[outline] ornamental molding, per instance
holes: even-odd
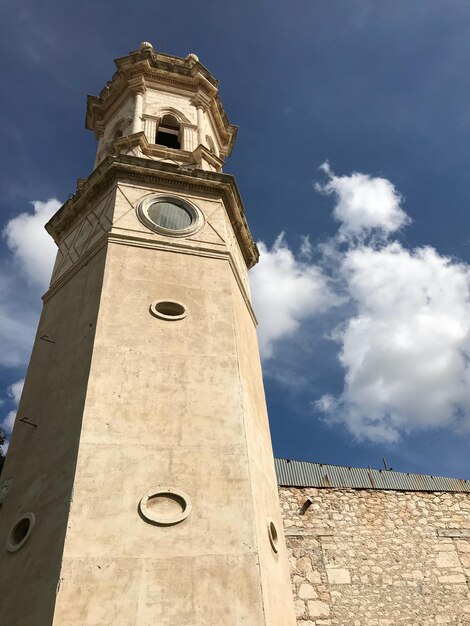
[[[129,86],[128,90],[131,95],[135,96],[141,94],[139,95],[144,95],[147,89],[146,82],[139,77],[131,81],[129,81]]]
[[[144,112],[141,119],[150,119],[159,122],[165,114],[171,115],[175,116],[178,120],[184,127],[189,128],[197,129],[197,125],[193,124],[184,113],[177,109],[173,107],[169,106],[163,106],[158,109],[158,115],[152,115]]]
[[[201,90],[198,90],[197,92],[191,100],[191,104],[192,104],[197,108],[202,108],[205,112],[209,106],[210,107],[211,102],[211,98],[206,96]]]
[[[57,255],[51,280],[51,284],[76,263],[79,258],[111,229],[113,224],[113,210],[115,195],[115,190],[111,189],[76,225],[61,241],[58,247]]]
[[[236,263],[230,250],[218,250],[202,245],[198,242],[196,246],[180,240],[168,242],[163,240],[152,240],[118,231],[111,231],[103,234],[77,261],[55,280],[51,284],[49,290],[41,297],[44,303],[50,300],[80,269],[88,264],[95,255],[108,245],[123,245],[190,255],[222,260],[228,262],[233,275],[254,325],[259,325],[252,305],[250,296],[242,278]]]
[[[223,167],[224,161],[215,154],[209,150],[205,145],[199,144],[195,149],[192,154],[193,154],[197,163],[200,163],[203,159],[212,166],[218,171]]]
[[[150,159],[163,159],[173,161],[176,165],[197,170],[202,168],[202,162],[204,161],[211,165],[217,172],[221,170],[224,164],[223,160],[213,153],[206,147],[202,145],[198,145],[194,150],[186,150],[182,148],[176,149],[150,142],[148,136],[149,132],[149,126],[155,125],[153,132],[156,134],[156,120],[150,120],[149,124],[145,125],[145,120],[150,119],[144,116],[144,130],[130,135],[125,135],[111,142],[116,151],[124,151],[127,149],[140,148],[143,154]],[[190,136],[183,134],[183,145],[190,142],[191,146],[195,143]],[[194,130],[194,127],[188,125],[182,124],[183,133]],[[98,157],[106,150],[106,146],[103,146],[103,150],[100,150]]]
[[[182,189],[184,193],[189,191],[221,198],[231,223],[248,270],[258,262],[259,252],[248,227],[241,198],[233,176],[217,172],[212,172],[125,155],[115,157],[108,157],[102,161],[73,197],[65,203],[46,225],[46,229],[58,245],[72,228],[83,212],[87,210],[91,203],[96,202],[96,198],[121,182],[129,181],[137,186],[147,185],[156,187],[161,190]]]
[[[108,119],[121,97],[144,91],[152,86],[169,91],[176,91],[185,95],[193,96],[197,102],[203,104],[211,113],[212,120],[218,132],[226,154],[230,154],[237,134],[237,127],[229,123],[218,93],[218,82],[203,65],[188,58],[184,59],[147,50],[142,50],[115,61],[118,71],[98,96],[88,96],[86,127],[98,133],[102,132],[102,124]]]
[[[206,221],[203,214],[197,206],[186,198],[182,198],[171,194],[150,192],[142,197],[138,203],[136,209],[136,213],[138,218],[143,225],[150,230],[160,235],[179,238],[183,237],[190,238],[205,227]],[[178,230],[171,230],[160,225],[150,218],[149,213],[149,207],[160,202],[169,202],[177,205],[189,214],[191,218],[191,222],[188,227]]]
[[[259,324],[252,305],[250,295],[245,285],[233,256],[230,250],[216,250],[213,248],[203,246],[198,242],[197,247],[188,244],[183,241],[168,242],[160,240],[149,240],[119,232],[113,231],[108,234],[107,238],[109,243],[159,250],[205,257],[228,261],[229,265],[234,276],[238,287],[251,317],[255,327]]]
[[[139,503],[139,511],[143,519],[147,522],[160,526],[171,526],[179,523],[186,519],[190,514],[192,510],[192,503],[188,494],[179,489],[158,486],[150,491],[142,497]],[[151,501],[156,499],[164,499],[168,501],[172,501],[176,504],[179,511],[168,515],[154,510],[151,506]]]

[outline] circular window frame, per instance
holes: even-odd
[[[7,540],[6,545],[8,552],[15,552],[22,548],[29,538],[35,524],[36,519],[34,513],[25,513],[16,521],[10,529]],[[27,531],[23,538],[19,542],[15,542],[13,536],[18,527],[24,520],[29,520],[29,526]]]
[[[185,520],[190,514],[192,510],[192,503],[190,498],[186,493],[179,489],[171,488],[157,487],[156,489],[149,491],[146,495],[142,497],[139,503],[139,510],[144,519],[148,522],[161,526],[169,526],[178,524]],[[184,508],[181,513],[170,518],[166,517],[160,517],[148,508],[148,501],[156,497],[166,495],[178,500],[184,504]]]
[[[149,229],[158,234],[170,237],[186,237],[193,234],[202,228],[204,224],[204,218],[202,212],[192,203],[185,199],[176,196],[164,194],[150,194],[141,200],[137,206],[137,215],[140,221]],[[149,208],[156,202],[167,202],[175,205],[187,211],[190,215],[192,219],[191,223],[187,228],[179,230],[173,230],[158,225],[149,217],[148,212]]]
[[[277,555],[279,551],[279,534],[276,526],[274,522],[271,518],[268,518],[267,525],[268,535],[272,550]]]
[[[183,303],[175,300],[165,299],[160,299],[153,301],[149,308],[152,315],[160,319],[163,319],[169,321],[175,321],[180,320],[185,318],[188,314],[186,305]],[[183,309],[183,313],[176,315],[169,315],[162,312],[158,310],[158,306],[164,304],[174,304]]]

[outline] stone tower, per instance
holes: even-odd
[[[256,335],[256,319],[251,305],[247,274],[258,258],[234,178],[220,171],[237,134],[222,108],[215,79],[193,54],[180,58],[156,52],[146,41],[136,51],[116,61],[117,71],[98,97],[89,97],[85,126],[94,131],[99,141],[94,171],[46,225],[59,248],[50,287],[47,293],[8,455],[0,485],[0,625],[5,626],[145,626],[292,626],[295,621]]]

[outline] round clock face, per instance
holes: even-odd
[[[170,196],[158,196],[152,195],[144,199],[138,206],[137,211],[140,220],[149,228],[161,234],[172,236],[186,236],[194,232],[199,229],[203,222],[202,215],[196,207],[188,202],[179,198]]]

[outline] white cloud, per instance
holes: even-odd
[[[310,236],[301,235],[301,244],[299,252],[299,256],[304,260],[309,261],[312,259],[313,253],[313,246],[310,240]]]
[[[411,249],[389,239],[390,235],[409,223],[410,219],[401,207],[401,196],[389,180],[356,173],[346,176],[335,176],[327,163],[322,167],[329,179],[326,185],[317,187],[318,191],[335,196],[334,216],[340,224],[337,236],[315,246],[304,236],[297,256],[289,249],[281,233],[271,249],[260,243],[260,264],[252,271],[251,282],[255,309],[260,320],[259,335],[262,356],[271,358],[269,368],[275,365],[275,347],[281,341],[312,328],[307,319],[324,312],[347,299],[347,305],[339,308],[331,319],[331,337],[339,343],[338,357],[344,372],[344,392],[337,396],[327,393],[315,402],[316,407],[331,424],[343,424],[355,438],[394,443],[408,433],[447,427],[462,432],[470,432],[470,265],[442,256],[431,247]],[[343,316],[341,324],[335,327],[340,312]],[[315,265],[312,258],[320,259]]]
[[[262,241],[258,243],[260,251],[260,263],[250,272],[250,280],[253,296],[254,306],[259,322],[258,335],[262,357],[268,358],[274,356],[274,343],[294,334],[298,329],[302,321],[324,311],[338,303],[339,299],[331,291],[328,280],[319,267],[298,260],[285,242],[283,233],[281,233],[270,250]]]
[[[61,203],[56,199],[50,199],[45,202],[37,201],[32,202],[34,213],[22,213],[10,220],[2,232],[8,247],[13,255],[13,260],[27,281],[36,285],[45,290],[48,285],[56,252],[56,247],[51,237],[44,229],[44,225],[60,207]]]
[[[344,369],[344,392],[337,397],[327,393],[314,404],[331,423],[342,423],[356,438],[394,443],[407,433],[445,427],[470,433],[470,268],[467,264],[444,257],[431,247],[408,249],[396,241],[388,241],[389,236],[411,221],[401,207],[401,196],[389,180],[356,173],[346,176],[336,176],[326,162],[322,167],[329,180],[325,185],[316,185],[318,192],[335,196],[334,217],[340,224],[338,235],[321,246],[323,262],[335,275],[351,306],[348,315],[331,335],[340,345],[339,360]]]
[[[44,225],[62,204],[57,199],[51,199],[45,202],[33,201],[33,213],[22,213],[10,220],[4,228],[2,233],[10,254],[0,272],[0,342],[2,346],[0,353],[0,366],[11,367],[24,367],[29,357],[41,304],[40,296],[47,289],[55,255],[56,247],[52,239],[45,231]]]
[[[14,383],[7,388],[7,395],[17,406],[20,400],[24,384],[24,379],[22,379]]]
[[[328,177],[328,182],[324,184],[317,183],[315,187],[317,191],[325,195],[334,195],[336,203],[332,213],[336,221],[340,222],[339,237],[342,239],[369,234],[374,231],[387,235],[398,230],[410,222],[410,219],[401,207],[402,198],[390,181],[384,178],[371,176],[355,172],[348,176],[336,176],[331,169],[329,163],[325,162],[320,168]]]
[[[56,251],[55,244],[44,228],[45,224],[62,204],[56,199],[50,199],[45,202],[37,201],[32,202],[33,212],[24,212],[11,219],[4,227],[2,235],[9,252],[4,265],[0,271],[0,343],[2,347],[0,354],[0,366],[19,368],[25,367],[30,354],[41,306],[41,296],[48,286]],[[7,388],[7,398],[14,406],[0,422],[7,434],[11,433],[24,380],[19,380]],[[8,442],[3,447],[5,452],[8,446]]]
[[[19,402],[23,388],[24,384],[24,379],[21,379],[8,387],[6,393],[9,401],[14,403],[14,409],[12,409],[2,421],[0,425],[7,433],[11,433],[16,415]]]
[[[6,393],[8,399],[10,403],[13,402],[14,408],[10,410],[0,423],[0,427],[3,428],[8,437],[11,434],[16,416],[19,402],[24,384],[24,379],[21,379],[7,388]],[[9,441],[7,440],[1,450],[3,454],[7,453]]]
[[[337,331],[337,339],[341,344],[340,360],[345,370],[345,386],[341,397],[324,396],[317,405],[333,422],[343,422],[355,437],[396,443],[404,433],[449,425],[470,431],[470,266],[441,256],[432,248],[405,249],[396,241],[377,249],[364,245],[350,249],[343,258],[341,272],[351,298],[356,306],[356,313]]]

